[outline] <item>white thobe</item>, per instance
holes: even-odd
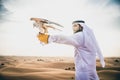
[[[75,80],[99,80],[96,70],[96,53],[95,51],[91,51],[87,49],[84,45],[84,36],[82,32],[78,32],[78,33],[73,34],[73,36],[67,37],[68,36],[58,35],[50,35],[49,40],[49,42],[53,42],[57,43],[66,44],[74,46],[75,50],[75,57],[74,55],[75,63],[74,61],[75,65]]]

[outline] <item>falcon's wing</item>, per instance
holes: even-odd
[[[63,27],[63,26],[55,22],[50,21],[47,23],[52,24],[54,24],[58,26]]]
[[[49,24],[54,24],[58,26],[63,27],[63,26],[55,22],[53,22],[49,20],[41,18],[39,19],[43,20],[41,22]]]

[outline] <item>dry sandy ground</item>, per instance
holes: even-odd
[[[20,56],[0,56],[0,80],[75,80],[74,76],[75,72],[74,64],[73,59],[74,58],[62,57],[34,57],[26,56],[28,57]],[[106,63],[106,67],[104,69],[100,67],[100,64],[98,59],[97,61],[97,71],[100,78],[100,80],[120,80],[120,58],[118,57],[111,58],[113,57],[109,58],[107,58],[105,59]]]

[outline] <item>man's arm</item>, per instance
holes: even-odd
[[[76,46],[79,46],[79,44],[75,38],[75,36],[71,36],[70,38],[70,36],[58,35],[53,35],[41,34],[41,33],[37,35],[38,39],[42,42],[46,44],[47,44],[51,42],[57,43],[70,45],[78,47]]]
[[[72,36],[68,36],[60,35],[50,35],[48,41],[49,42],[53,42],[57,43],[70,45],[75,46],[79,46],[79,44],[76,39]]]
[[[100,49],[97,43],[98,49],[97,50],[97,54],[100,60],[100,62],[102,65],[102,67],[105,67],[105,63],[104,58]]]

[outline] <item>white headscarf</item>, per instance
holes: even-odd
[[[96,39],[92,30],[84,23],[77,22],[79,23],[77,24],[80,24],[83,28],[84,42],[84,46],[88,48],[87,49],[93,52],[97,52],[96,53],[100,60],[102,67],[105,67],[104,57],[103,56],[100,49]]]

